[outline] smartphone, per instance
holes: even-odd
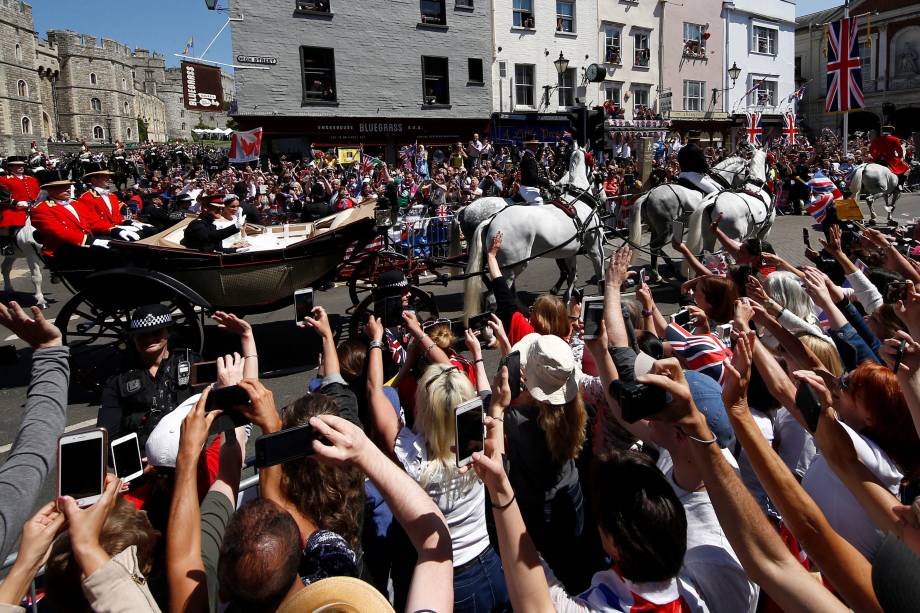
[[[512,351],[501,359],[499,363],[499,371],[504,366],[508,368],[508,381],[512,399],[518,396],[521,391],[521,372],[520,351]]]
[[[401,296],[389,296],[378,302],[379,312],[375,312],[375,315],[380,318],[385,328],[394,328],[402,325],[402,314],[403,308]]]
[[[716,331],[717,336],[719,337],[726,346],[731,346],[731,333],[734,326],[730,323],[725,324],[721,324],[717,326]]]
[[[648,275],[647,271],[645,267],[642,267],[639,272],[639,287],[648,286]]]
[[[310,424],[305,424],[258,437],[255,442],[255,465],[258,469],[281,464],[309,456],[314,454],[312,445],[313,441],[322,438]]]
[[[906,339],[901,339],[897,350],[895,356],[895,361],[892,369],[894,373],[898,372],[906,349],[907,343]]]
[[[865,274],[868,269],[868,267],[861,259],[857,259],[854,264],[856,268]]]
[[[683,241],[684,231],[684,223],[680,221],[672,221],[672,233],[674,242],[679,243]]]
[[[900,300],[907,300],[907,285],[905,281],[892,281],[887,286],[885,294],[885,303],[890,304],[895,304]]]
[[[803,228],[802,230],[803,240],[804,246],[810,249],[811,249],[810,239],[809,232],[807,228]]]
[[[5,345],[0,347],[0,366],[11,366],[16,364],[18,359],[15,345]]]
[[[481,398],[477,396],[476,398],[460,404],[455,409],[456,429],[456,450],[455,454],[457,466],[462,467],[471,463],[473,453],[484,451],[485,428],[484,423],[484,406]]]
[[[617,401],[620,406],[622,419],[629,424],[656,414],[663,410],[670,402],[669,394],[662,387],[635,382],[627,382],[619,379],[612,382],[610,386],[610,393]]]
[[[208,385],[217,381],[217,370],[216,361],[206,361],[191,364],[191,377],[190,381],[192,386]]]
[[[603,296],[591,296],[583,299],[582,306],[583,336],[584,340],[594,340],[599,336],[604,314],[604,300]]]
[[[685,308],[680,310],[676,313],[670,315],[670,322],[681,326],[685,326],[690,323],[691,317],[691,312]]]
[[[490,311],[485,313],[478,314],[470,317],[467,324],[467,328],[471,330],[480,330],[485,328],[490,320],[492,314]]]
[[[263,195],[267,193],[267,185],[259,185],[259,193]]]
[[[107,443],[107,431],[103,428],[96,428],[87,431],[65,434],[59,438],[58,449],[58,484],[57,492],[58,496],[71,496],[80,507],[86,507],[95,503],[103,494],[106,469]]]
[[[295,322],[300,327],[305,327],[304,318],[311,315],[314,307],[314,290],[311,288],[305,288],[294,291]]]
[[[815,433],[817,429],[821,410],[820,400],[812,387],[806,381],[799,381],[795,398],[795,402],[802,414],[808,428],[811,433]]]
[[[222,410],[223,414],[215,419],[209,432],[213,434],[232,430],[237,427],[249,424],[249,420],[239,411],[237,407],[247,406],[251,402],[248,393],[238,385],[235,385],[211,390],[205,405],[205,413],[215,410]]]
[[[143,465],[139,445],[139,441],[136,433],[130,433],[111,442],[112,460],[116,476],[127,483],[143,474]]]

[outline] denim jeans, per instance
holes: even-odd
[[[501,561],[493,548],[489,546],[484,551],[467,563],[455,569],[454,582],[455,613],[478,613],[510,610],[509,598],[505,582]]]

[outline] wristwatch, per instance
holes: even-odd
[[[373,340],[369,343],[368,350],[369,351],[375,348],[379,348],[383,351],[384,345],[382,341],[374,340]]]
[[[654,315],[654,309],[643,309],[642,312],[642,316],[645,317],[650,317]]]

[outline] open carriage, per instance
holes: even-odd
[[[349,246],[359,251],[375,237],[374,203],[369,203],[310,223],[270,226],[247,225],[246,246],[235,253],[211,253],[188,249],[181,244],[185,228],[194,218],[190,217],[163,232],[136,242],[110,241],[108,248],[75,249],[48,262],[49,268],[74,294],[61,310],[55,322],[71,350],[75,373],[88,384],[97,383],[113,372],[127,344],[126,330],[130,313],[136,307],[154,302],[166,304],[173,314],[175,340],[185,347],[201,351],[204,344],[204,317],[217,309],[242,314],[270,312],[292,304],[294,291],[332,279],[343,264]]]

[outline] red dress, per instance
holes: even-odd
[[[107,235],[111,229],[111,225],[102,220],[91,206],[79,201],[69,201],[77,213],[76,217],[61,203],[53,201],[44,201],[33,208],[30,215],[32,225],[39,233],[42,246],[42,253],[47,256],[53,256],[56,249],[67,244],[78,246],[84,245],[96,234]]]
[[[870,145],[870,153],[874,162],[885,165],[893,172],[898,175],[902,174],[910,169],[909,165],[903,160],[903,154],[901,146],[901,140],[895,136],[891,135],[883,135],[874,139]]]
[[[23,201],[31,203],[38,197],[40,190],[39,183],[35,177],[28,175],[18,176],[12,174],[0,177],[0,184],[11,192],[11,204],[0,204],[0,227],[19,227],[24,226],[28,215],[28,207],[20,207],[17,203]]]
[[[122,204],[114,193],[109,193],[102,195],[94,189],[90,189],[81,195],[78,200],[88,206],[93,208],[99,217],[107,222],[110,227],[121,224],[125,221],[121,212]]]

